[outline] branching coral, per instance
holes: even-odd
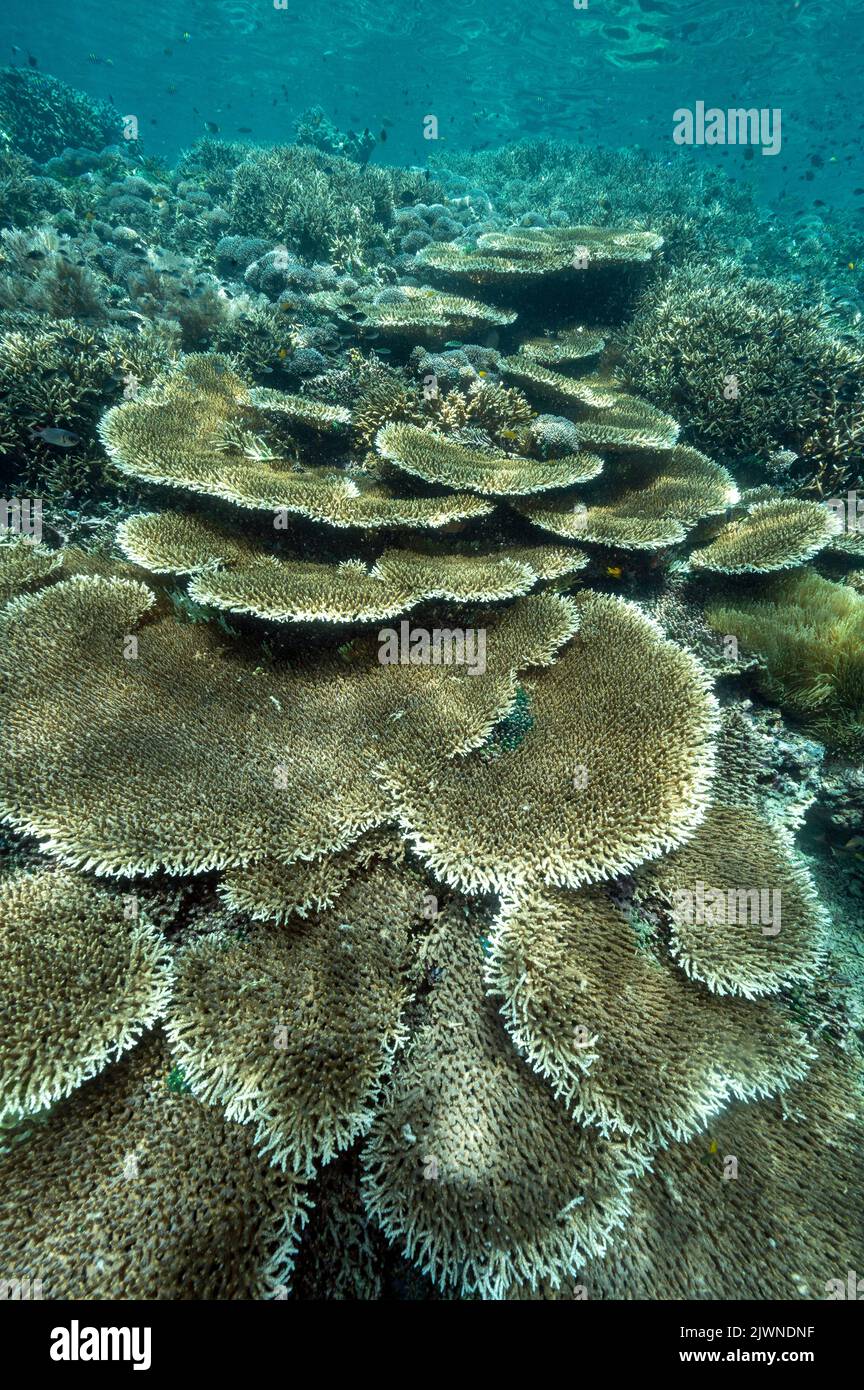
[[[3,883],[0,893],[0,989],[6,1026],[6,1042],[0,1070],[0,1124],[6,1124],[57,1102],[129,1049],[163,1012],[171,989],[167,950],[160,934],[138,917],[127,920],[126,904],[68,872],[21,873]]]
[[[335,264],[357,267],[379,261],[387,248],[386,233],[393,221],[394,209],[408,192],[419,194],[424,181],[411,171],[379,167],[363,169],[350,159],[299,145],[251,150],[232,172],[228,205],[231,228],[236,234],[260,237],[288,245],[306,259],[321,258]],[[431,192],[435,185],[424,185]]]
[[[625,335],[623,369],[633,387],[676,416],[699,444],[727,456],[791,449],[800,459],[793,472],[822,496],[829,496],[856,477],[864,436],[864,345],[859,338],[839,338],[825,309],[801,307],[789,289],[775,282],[745,280],[725,263],[719,269],[712,266],[682,269],[651,286]]]
[[[28,494],[50,498],[67,492],[77,497],[81,492],[97,493],[105,488],[105,459],[98,450],[97,421],[107,402],[120,396],[126,383],[147,384],[177,351],[165,333],[148,325],[137,332],[109,326],[95,327],[71,318],[49,318],[18,312],[4,315],[0,333],[0,455],[19,461]],[[61,428],[81,436],[79,443],[69,450],[54,448],[32,433],[46,427]]]
[[[67,148],[85,146],[96,151],[119,141],[122,121],[112,106],[92,99],[56,78],[35,71],[28,67],[0,69],[0,123],[22,153],[42,162],[60,154]]]

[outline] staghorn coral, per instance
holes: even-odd
[[[864,745],[864,599],[849,585],[836,584],[807,568],[776,578],[759,599],[743,596],[713,603],[706,609],[706,619],[715,632],[734,634],[747,651],[756,653],[761,661],[755,680],[765,696],[783,706],[830,746],[860,759]]]
[[[645,1145],[661,1145],[696,1134],[735,1097],[752,1099],[776,1093],[804,1074],[812,1054],[801,1031],[770,1003],[714,999],[640,944],[625,912],[600,890],[590,889],[577,894],[535,888],[505,899],[492,934],[486,979],[515,1043],[580,1123],[597,1124],[603,1133],[626,1132]]]
[[[326,1162],[368,1128],[381,1080],[392,1064],[392,1054],[403,1038],[401,1016],[410,996],[405,976],[409,927],[422,908],[423,882],[416,872],[381,862],[358,874],[343,890],[334,909],[286,927],[259,926],[243,943],[210,936],[180,955],[167,1033],[195,1095],[224,1107],[226,1118],[255,1125],[255,1142],[274,1164],[311,1177],[318,1161]],[[219,1007],[228,996],[233,1000],[230,1021]]]
[[[658,628],[636,606],[617,599],[581,594],[573,601],[582,621],[573,642],[553,666],[528,681],[534,723],[514,751],[489,761],[469,756],[437,767],[421,756],[402,760],[387,774],[405,836],[439,879],[473,893],[511,887],[533,880],[576,886],[620,873],[681,843],[705,809],[711,774],[715,708],[704,673],[690,656],[663,639]],[[634,741],[630,730],[638,719],[641,735]],[[626,776],[627,796],[617,791]]]
[[[160,934],[144,920],[127,920],[125,904],[70,873],[47,870],[17,874],[0,887],[0,952],[3,1004],[7,1040],[0,1070],[0,1127],[56,1103],[133,1046],[141,1034],[163,1013],[171,987],[166,946]]]
[[[423,947],[423,960],[437,980],[428,1001],[427,1015],[394,1077],[363,1151],[363,1196],[371,1217],[439,1287],[458,1296],[503,1297],[510,1282],[519,1277],[534,1287],[544,1277],[555,1281],[591,1255],[601,1254],[628,1211],[628,1189],[642,1162],[639,1155],[573,1124],[549,1091],[513,1051],[493,1004],[484,996],[481,946],[475,931],[453,912],[442,915]]]
[[[794,499],[756,503],[745,517],[727,524],[704,549],[697,549],[689,557],[694,568],[727,574],[766,573],[799,567],[827,546],[839,529],[839,521],[822,504]]]
[[[686,537],[688,528],[703,518],[724,512],[737,496],[734,480],[726,470],[690,447],[679,445],[661,453],[659,461],[630,473],[630,485],[618,492],[611,481],[605,501],[575,503],[568,493],[514,504],[517,511],[536,526],[565,538],[629,549],[656,550],[676,544]],[[618,473],[614,479],[619,488],[628,475]]]
[[[640,897],[658,898],[671,909],[670,952],[687,974],[718,994],[738,993],[749,998],[777,992],[793,982],[813,980],[821,963],[825,915],[819,905],[812,879],[795,851],[791,835],[781,827],[766,823],[764,812],[719,801],[712,806],[692,839],[682,848],[640,871],[637,886]],[[698,895],[699,906],[691,910]]]
[[[50,211],[57,211],[62,204],[58,189],[50,181],[33,176],[31,161],[16,152],[0,138],[0,225],[23,228],[40,220]]]
[[[361,385],[353,410],[353,426],[356,438],[362,447],[371,448],[379,429],[390,421],[406,421],[420,425],[424,419],[421,395],[404,373],[385,366],[375,355],[365,360],[358,352],[352,362]]]
[[[842,338],[825,307],[802,307],[794,288],[766,280],[749,280],[727,262],[680,269],[649,287],[624,335],[622,369],[631,385],[680,420],[696,443],[725,457],[790,450],[801,462],[793,465],[795,477],[820,496],[830,496],[857,477],[864,435],[864,348],[859,331]]]
[[[590,454],[582,453],[550,461],[539,461],[496,451],[470,448],[435,431],[404,422],[386,425],[377,435],[375,445],[380,455],[400,470],[416,475],[428,482],[467,490],[487,496],[525,495],[588,481],[599,473],[602,467],[601,460]]]
[[[496,445],[505,451],[520,446],[526,437],[525,426],[534,419],[535,413],[526,398],[518,389],[506,387],[499,383],[471,376],[467,388],[452,389],[434,395],[426,403],[426,409],[434,425],[443,430],[459,435],[463,441],[476,437],[483,447]]]
[[[307,260],[320,259],[351,269],[381,261],[387,249],[387,233],[393,224],[395,209],[406,194],[419,193],[421,187],[430,194],[435,192],[435,183],[426,183],[423,174],[396,168],[362,168],[350,159],[301,145],[245,150],[245,158],[232,169],[227,205],[232,234],[257,237],[284,244]]]
[[[0,455],[19,464],[25,493],[46,497],[92,495],[106,491],[106,465],[98,447],[97,420],[107,404],[121,395],[125,385],[146,384],[169,363],[177,348],[162,330],[147,325],[136,331],[110,326],[92,326],[72,318],[43,318],[32,313],[17,312],[2,316],[0,327]],[[81,436],[80,443],[64,454],[31,434],[46,426],[67,429]]]
[[[270,1169],[254,1154],[249,1131],[187,1094],[174,1094],[167,1083],[172,1064],[162,1036],[150,1036],[120,1062],[61,1103],[32,1136],[0,1159],[0,1262],[4,1269],[39,1281],[47,1299],[123,1300],[254,1299],[283,1295],[305,1213],[304,1195],[295,1178]]]
[[[107,297],[108,283],[105,277],[94,273],[70,239],[58,237],[54,228],[50,225],[31,231],[4,230],[0,235],[0,264],[4,273],[0,285],[0,307],[5,317],[9,312],[82,321],[91,325],[105,324],[109,317]]]

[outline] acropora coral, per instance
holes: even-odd
[[[114,113],[29,70],[0,73],[0,185],[10,201],[0,247],[0,452],[8,501],[27,488],[45,502],[45,535],[0,537],[0,996],[11,1022],[0,1060],[0,1269],[41,1278],[46,1299],[374,1298],[395,1296],[461,1299],[820,1298],[833,1272],[862,1267],[859,1005],[830,989],[847,951],[826,901],[806,818],[821,789],[833,851],[854,854],[855,763],[864,756],[864,624],[859,541],[822,502],[855,475],[864,436],[860,339],[823,306],[801,308],[790,286],[760,281],[759,223],[746,189],[700,172],[686,192],[650,157],[529,142],[499,151],[433,156],[432,172],[371,163],[376,140],[307,111],[290,146],[203,138],[172,167],[118,147]],[[651,29],[616,40],[614,62],[653,60]],[[745,265],[722,259],[738,221],[754,235]],[[723,1182],[724,1155],[741,1157],[742,1180]]]

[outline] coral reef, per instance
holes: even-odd
[[[46,161],[70,147],[84,146],[96,151],[118,142],[122,133],[122,123],[116,111],[105,103],[96,101],[58,79],[31,69],[32,68],[0,68],[0,126],[21,153],[39,161]]]
[[[807,568],[780,578],[758,598],[744,596],[709,606],[705,617],[716,631],[735,634],[746,649],[756,653],[761,661],[757,681],[767,695],[804,722],[814,734],[860,761],[864,747],[864,599],[850,586],[836,584]]]
[[[8,1018],[8,1032],[0,1082],[0,1127],[56,1103],[133,1046],[141,1034],[162,1015],[170,990],[167,946],[161,934],[136,914],[136,904],[113,898],[70,873],[47,871],[17,875],[3,883],[0,893],[0,951],[4,1018]]]
[[[766,573],[798,567],[813,557],[829,543],[838,530],[837,519],[822,504],[800,500],[783,499],[756,503],[744,517],[725,526],[705,549],[694,550],[690,558],[691,564],[698,569],[711,570],[725,574]]]
[[[0,991],[10,1023],[0,1068],[0,1269],[41,1280],[46,1299],[481,1298],[821,1298],[832,1275],[862,1266],[861,1065],[864,897],[860,882],[864,691],[861,539],[827,502],[860,474],[864,350],[839,247],[856,243],[841,221],[805,236],[764,218],[747,187],[695,165],[689,177],[640,151],[583,150],[545,140],[474,153],[436,150],[428,170],[373,163],[387,132],[341,131],[320,108],[305,112],[290,146],[202,138],[171,167],[121,140],[114,112],[26,68],[0,73],[0,448],[6,521],[0,543]],[[629,11],[609,51],[614,64],[655,61],[658,30]],[[44,534],[21,534],[22,497],[44,502]]]
[[[289,1274],[297,1235],[305,1214],[302,1190],[294,1178],[279,1173],[254,1155],[251,1130],[226,1121],[220,1112],[187,1094],[175,1094],[167,1082],[172,1062],[159,1034],[150,1037],[120,1062],[56,1107],[44,1125],[0,1160],[3,1181],[0,1205],[0,1246],[5,1266],[41,1283],[44,1298],[126,1299],[255,1298],[277,1296]],[[22,1205],[28,1208],[28,1222],[21,1223]]]
[[[843,335],[825,307],[802,306],[792,288],[774,282],[749,280],[723,267],[719,272],[708,267],[683,268],[649,288],[624,334],[622,368],[629,382],[658,405],[686,421],[694,443],[727,457],[790,450],[795,475],[819,496],[830,496],[859,477],[864,431],[864,343],[859,332]]]
[[[317,1161],[327,1161],[369,1127],[382,1076],[390,1069],[397,1044],[404,1039],[401,1017],[409,996],[405,972],[411,916],[421,916],[423,878],[380,864],[360,874],[338,894],[335,907],[290,928],[264,927],[245,943],[212,936],[192,945],[179,959],[168,1034],[194,1094],[224,1107],[226,1118],[255,1123],[255,1140],[276,1165],[312,1177]],[[231,1027],[226,1029],[220,1006],[227,996],[236,1000]]]

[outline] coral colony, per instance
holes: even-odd
[[[858,500],[864,451],[864,342],[859,321],[825,310],[829,279],[852,245],[850,226],[795,240],[716,165],[528,139],[480,151],[445,147],[443,117],[425,116],[426,168],[374,162],[382,135],[339,131],[320,108],[305,113],[291,142],[251,143],[211,129],[171,163],[147,152],[137,121],[26,65],[0,71],[0,818],[0,1001],[5,1022],[0,1081],[0,1280],[46,1299],[825,1299],[864,1263],[860,951],[864,725],[864,545]],[[677,110],[674,141],[781,149],[780,110],[705,110]],[[50,1355],[88,1359],[99,1329],[73,1324]],[[150,1361],[121,1326],[122,1356]]]

